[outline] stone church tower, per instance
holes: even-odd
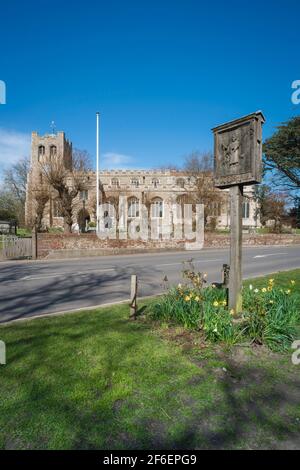
[[[42,184],[42,175],[40,166],[40,162],[47,158],[48,159],[57,155],[61,156],[66,169],[72,169],[72,145],[66,138],[64,132],[60,132],[51,134],[40,135],[36,132],[32,132],[31,145],[31,155],[30,170],[27,177],[25,213],[26,225],[32,225],[33,223],[36,211],[35,207],[36,203],[34,196],[34,192],[40,188]],[[51,197],[47,205],[46,203],[44,221],[46,226],[52,226],[53,212],[53,201]]]

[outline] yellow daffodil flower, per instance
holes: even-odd
[[[214,305],[215,307],[219,306],[219,302],[218,301],[214,301],[213,303],[213,307]]]

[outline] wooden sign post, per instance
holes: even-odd
[[[130,307],[130,318],[136,320],[137,310],[137,292],[138,286],[137,275],[131,275],[131,288]]]
[[[243,185],[237,185],[230,188],[230,218],[231,228],[230,239],[231,237],[230,246],[230,265],[229,288],[229,308],[234,310],[236,313],[241,312],[242,308],[242,263],[242,214],[243,192]]]
[[[4,342],[5,341],[0,340],[0,363],[1,365],[5,365],[6,363],[6,346]]]
[[[215,187],[222,189],[230,188],[230,217],[231,233],[230,256],[229,297],[229,308],[234,310],[236,314],[242,312],[242,218],[243,186],[257,184],[261,182],[262,152],[262,125],[266,121],[261,111],[257,112],[219,126],[212,129],[214,134],[214,165]]]

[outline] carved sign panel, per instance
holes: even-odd
[[[224,188],[239,184],[253,184],[261,182],[262,143],[262,125],[265,121],[263,114],[260,111],[236,120],[224,124],[213,129],[214,135],[214,154],[215,176],[215,187]]]

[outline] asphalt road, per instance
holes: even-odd
[[[196,269],[208,273],[208,282],[220,282],[222,264],[228,262],[229,254],[229,248],[224,249],[207,249],[191,252],[172,252],[144,254],[111,256],[66,260],[0,262],[0,323],[12,320],[54,312],[66,311],[129,299],[131,274],[137,274],[139,281],[139,295],[144,296],[156,294],[163,291],[163,277],[167,276],[170,284],[181,282],[182,261],[193,258]],[[268,246],[266,247],[248,247],[243,249],[243,272],[244,278],[254,277],[282,270],[300,268],[300,246]]]

